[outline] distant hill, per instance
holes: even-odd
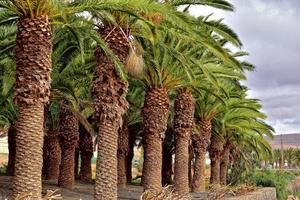
[[[267,137],[266,138],[269,142],[271,145],[272,149],[280,149],[281,147],[281,138],[282,136],[283,146],[284,149],[291,148],[300,148],[300,133],[295,133],[291,134],[287,134],[279,135],[275,135],[273,140]]]

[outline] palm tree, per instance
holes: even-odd
[[[69,63],[60,73],[59,78],[54,79],[53,84],[51,99],[52,102],[58,105],[59,121],[59,136],[61,151],[61,162],[59,171],[58,184],[60,187],[73,188],[75,181],[76,174],[75,173],[75,149],[80,146],[82,150],[82,157],[87,156],[87,157],[82,164],[88,165],[86,163],[91,162],[91,155],[93,155],[93,144],[92,137],[94,134],[93,128],[86,119],[94,112],[91,108],[91,104],[86,96],[88,93],[88,89],[86,82],[91,84],[91,79],[88,75],[84,78],[87,80],[82,79],[78,81],[82,73],[78,74],[73,64],[77,63],[75,58],[75,61]],[[79,123],[82,124],[85,131],[80,133],[82,141],[78,144],[79,136]],[[70,74],[70,72],[73,79],[70,79]],[[84,108],[82,112],[80,108]],[[78,76],[78,79],[74,78]]]
[[[169,120],[168,127],[165,133],[165,137],[162,144],[162,168],[161,172],[162,176],[162,186],[165,187],[173,184],[174,182],[172,177],[174,173],[173,166],[173,157],[175,150],[174,131],[170,123],[171,120]]]
[[[92,135],[81,125],[79,128],[79,146],[81,162],[80,169],[80,180],[87,182],[91,182],[92,180],[92,171],[91,158],[92,160],[94,150],[93,139]]]
[[[47,113],[47,118],[46,127],[48,128],[46,132],[44,144],[43,161],[43,171],[47,180],[58,180],[59,174],[59,168],[61,161],[61,149],[59,141],[60,132],[59,129],[59,116],[54,116],[57,115],[56,109],[57,111],[57,107],[58,106],[53,103],[51,104],[45,108],[45,112]]]
[[[183,195],[187,195],[189,192],[188,168],[189,154],[189,142],[193,127],[194,115],[194,101],[193,96],[191,91],[187,89],[182,89],[179,93],[176,98],[175,103],[175,116],[174,120],[175,142],[176,140],[175,149],[175,172],[174,183],[176,192]]]
[[[221,153],[220,171],[220,184],[222,185],[226,185],[227,183],[227,176],[228,168],[230,160],[229,161],[230,156],[230,152],[234,147],[234,143],[229,139],[227,139],[224,144],[223,147],[223,151]]]
[[[280,168],[281,158],[281,153],[280,149],[275,149],[273,152],[273,156],[275,164],[276,169],[277,168]]]
[[[143,170],[143,185],[146,190],[148,189],[155,193],[161,190],[161,175],[156,172],[162,168],[161,160],[162,146],[161,148],[162,139],[167,128],[169,105],[169,92],[177,88],[182,88],[189,100],[192,100],[191,94],[183,80],[187,80],[186,75],[189,69],[188,64],[192,64],[191,60],[182,55],[183,50],[191,51],[190,50],[185,43],[182,47],[183,40],[180,40],[171,34],[165,34],[165,36],[152,43],[150,42],[142,41],[146,53],[145,57],[146,63],[146,69],[143,81],[146,92],[144,106],[142,111],[143,123],[143,134],[145,154],[145,158]],[[183,133],[180,126],[187,126],[184,134],[183,143],[178,146],[179,150],[186,153],[180,156],[186,157],[182,160],[186,160],[188,154],[187,143],[191,128],[191,121],[193,121],[193,102],[186,102],[188,119],[184,119],[187,121],[178,122],[176,118],[176,127],[179,134]],[[182,175],[185,182],[183,187],[185,192],[188,191],[188,164],[186,167],[182,161],[182,163],[185,168],[181,169],[187,172]],[[205,45],[200,44],[196,49],[199,49]],[[178,174],[177,180],[182,180]],[[181,137],[178,137],[180,143],[182,142]],[[185,105],[178,105],[177,108],[181,107]],[[178,113],[183,109],[175,111]]]
[[[203,53],[195,57],[196,62],[200,69],[196,74],[197,84],[193,86],[196,93],[196,117],[197,115],[196,125],[199,126],[200,130],[199,134],[194,134],[192,138],[195,156],[194,174],[191,186],[192,187],[192,191],[197,192],[205,191],[205,157],[207,149],[209,146],[212,133],[212,121],[217,115],[224,101],[227,97],[226,87],[221,85],[228,81],[244,79],[245,77],[243,73],[243,66],[248,66],[248,63],[240,63],[234,59],[237,56],[247,55],[243,52],[237,53],[236,55],[227,50],[223,47],[229,59],[225,59],[221,56],[210,49],[210,53],[202,49]],[[221,47],[229,42],[239,47],[241,46],[241,42],[237,36],[229,27],[222,23],[211,20],[207,18],[199,17],[199,20],[210,25],[207,28],[208,34],[213,34],[213,31],[220,33],[223,29],[223,34],[213,36],[218,44],[219,43]],[[250,70],[251,66],[249,66]]]
[[[146,67],[143,81],[146,92],[143,109],[142,110],[143,132],[144,148],[145,152],[143,170],[143,185],[145,190],[149,190],[154,193],[161,191],[162,183],[161,173],[156,173],[161,171],[162,167],[162,143],[167,126],[169,114],[169,91],[174,88],[179,84],[178,79],[175,75],[176,66],[180,61],[171,54],[161,44],[168,42],[172,44],[171,38],[165,37],[157,42],[156,40],[154,44],[148,43],[145,46]]]
[[[218,98],[208,96],[208,94],[205,94],[204,99],[200,99],[197,102],[197,107],[200,108],[197,114],[200,114],[199,127],[200,125],[200,134],[193,134],[193,144],[195,155],[195,161],[193,181],[192,186],[192,190],[195,192],[205,191],[205,172],[206,166],[205,162],[206,156],[206,152],[211,142],[212,126],[212,119],[216,116],[217,112],[216,108],[220,105]]]
[[[50,80],[51,63],[52,41],[52,28],[50,24],[50,19],[54,21],[54,19],[64,20],[67,15],[78,13],[85,11],[91,11],[95,12],[99,11],[112,10],[131,13],[135,7],[137,17],[138,12],[145,9],[150,4],[147,2],[139,3],[139,1],[129,3],[120,1],[118,2],[112,0],[108,1],[74,1],[70,2],[50,0],[36,1],[16,1],[2,0],[0,3],[1,10],[7,14],[1,16],[0,23],[1,25],[13,23],[14,21],[19,20],[18,32],[16,41],[16,58],[17,68],[16,95],[15,100],[19,107],[19,116],[17,130],[17,159],[16,168],[16,172],[14,192],[15,196],[30,191],[33,187],[33,197],[39,198],[41,187],[41,179],[40,172],[42,164],[43,128],[43,121],[44,104],[48,103]],[[156,2],[153,10],[158,10],[162,7]],[[33,165],[29,165],[27,160],[34,158]]]
[[[298,148],[294,150],[293,159],[295,160],[295,164],[298,169],[300,162],[300,150]]]
[[[83,29],[91,28],[83,24],[84,18],[79,17],[75,18],[70,17],[68,26],[57,28],[55,34],[53,57],[53,70],[52,74],[53,78],[51,96],[51,103],[58,105],[56,108],[59,115],[52,119],[60,121],[59,126],[58,135],[54,138],[49,138],[51,143],[57,144],[59,138],[61,149],[61,155],[52,159],[57,160],[61,157],[61,161],[58,180],[58,185],[62,187],[73,188],[75,179],[78,175],[77,171],[78,173],[78,162],[75,163],[76,153],[79,146],[78,142],[79,136],[79,122],[84,125],[88,124],[86,117],[82,116],[81,110],[91,107],[88,88],[91,83],[92,71],[93,63],[91,50],[87,49],[93,47],[90,39],[83,35]],[[90,157],[90,146],[86,146],[83,151],[84,158]],[[91,135],[86,136],[81,134],[83,140],[81,144],[80,142],[81,148],[84,144],[88,145],[87,140]],[[59,155],[58,149],[51,154],[54,155]],[[49,160],[50,164],[57,166],[56,163]],[[91,133],[92,128],[88,128],[88,134]],[[93,155],[93,144],[91,150]],[[84,164],[89,161],[85,160]]]
[[[175,82],[175,88],[180,86],[179,94],[184,96],[190,101],[185,103],[184,105],[182,100],[176,108],[184,107],[187,109],[175,110],[176,114],[180,114],[182,116],[177,115],[175,120],[176,134],[179,134],[178,142],[182,144],[176,146],[178,151],[177,155],[182,155],[182,158],[178,157],[177,161],[181,160],[181,164],[178,163],[176,168],[178,169],[177,176],[175,174],[175,187],[176,188],[184,193],[188,193],[188,165],[186,165],[188,156],[188,140],[192,127],[194,105],[191,90],[190,82],[194,82],[187,78],[192,66],[200,67],[204,71],[201,67],[203,63],[198,62],[199,56],[203,52],[208,50],[212,52],[226,61],[232,61],[230,56],[221,48],[219,48],[218,43],[212,39],[209,34],[206,42],[199,42],[199,44],[192,48],[187,45],[181,40],[176,39],[176,34],[167,32],[175,38],[175,40],[167,40],[161,43],[164,43],[160,48],[164,49],[164,45],[168,45],[167,50],[163,51],[155,50],[156,49],[147,51],[153,51],[151,59],[155,60],[150,63],[155,67],[155,71],[146,72],[146,80],[147,84],[146,95],[148,89],[152,89],[152,85],[154,85],[156,90],[157,88],[162,89],[163,81],[170,81],[173,85]],[[161,105],[168,105],[166,99],[168,91],[164,90],[165,91],[155,91],[157,98],[159,96],[163,97],[164,101]],[[173,65],[170,67],[173,71],[172,73],[168,72],[168,65]],[[144,120],[144,122],[148,122],[149,112]],[[203,20],[199,20],[198,24],[204,24]],[[207,70],[202,74],[202,78],[207,74]],[[167,55],[171,53],[177,57],[177,58]],[[145,142],[149,139],[144,134]],[[181,33],[180,36],[190,40]],[[144,109],[147,102],[147,95],[145,100]],[[196,26],[194,32],[199,33]],[[170,74],[174,74],[173,82]],[[162,58],[158,58],[159,54],[163,55]],[[145,148],[145,156],[147,156],[147,151]],[[186,136],[181,140],[183,134]],[[146,168],[148,162],[145,160]],[[159,108],[153,108],[153,110],[157,110]],[[184,126],[185,130],[180,129]],[[159,130],[163,130],[161,126]],[[166,107],[161,108],[166,110]],[[182,113],[183,110],[187,113]],[[149,126],[145,129],[151,128]],[[143,170],[146,172],[147,168]],[[185,171],[187,173],[180,173]],[[224,59],[225,56],[228,59]],[[185,119],[182,118],[183,115]],[[148,175],[144,173],[145,176]],[[157,44],[153,44],[158,46]],[[162,69],[166,68],[166,70]]]
[[[0,48],[5,50],[1,50],[0,61],[0,66],[1,70],[0,75],[0,86],[1,84],[0,91],[0,97],[1,101],[0,106],[1,107],[0,111],[1,129],[9,131],[7,135],[8,141],[9,155],[7,169],[6,174],[10,176],[14,175],[15,160],[16,148],[16,132],[15,125],[17,118],[17,111],[16,107],[13,102],[13,87],[15,80],[15,74],[16,68],[15,64],[13,60],[13,55],[11,46],[13,46],[15,38],[16,27],[8,25],[9,26],[0,26]]]
[[[128,110],[126,114],[124,115],[123,120],[123,124],[121,128],[119,129],[118,146],[117,159],[118,157],[118,187],[120,188],[124,188],[131,179],[127,181],[127,171],[131,170],[131,160],[127,161],[130,149],[133,144],[129,144],[135,142],[129,137],[133,137],[130,135],[133,135],[132,131],[130,127],[140,123],[141,121],[140,115],[140,111],[142,106],[143,93],[142,88],[137,86],[134,82],[135,81],[131,81],[132,85],[127,96],[127,99],[130,105]]]
[[[219,128],[219,132],[221,132],[223,137],[225,141],[223,144],[223,150],[221,154],[220,167],[220,183],[226,186],[227,180],[227,176],[229,161],[230,152],[234,149],[241,149],[241,153],[243,151],[243,147],[240,141],[243,141],[244,148],[246,145],[256,149],[258,156],[262,156],[265,149],[270,149],[270,148],[267,142],[262,136],[266,135],[271,138],[273,137],[272,133],[274,130],[262,120],[266,118],[266,116],[258,110],[262,107],[255,99],[246,99],[244,95],[240,94],[238,98],[233,97],[228,101],[227,106],[223,107],[224,109],[218,117],[218,121],[220,121]]]
[[[65,6],[58,5],[65,2],[51,0],[35,1],[37,0],[25,1],[16,1],[2,0],[0,3],[1,12],[6,14],[1,15],[0,24],[2,26],[18,21],[18,28],[15,45],[16,75],[15,92],[15,101],[18,107],[18,119],[16,127],[17,132],[16,137],[16,155],[15,174],[13,188],[13,198],[15,198],[23,193],[31,192],[34,199],[40,199],[41,195],[41,183],[42,155],[44,131],[44,106],[49,102],[50,88],[50,80],[52,45],[52,28],[50,21],[54,18],[63,14],[57,11]],[[73,9],[68,11],[76,12],[82,8]],[[11,44],[9,49],[11,49],[15,44]]]
[[[123,9],[121,14],[116,12],[111,13],[106,17],[108,13],[92,13],[100,22],[98,25],[98,31],[101,37],[98,44],[106,43],[110,51],[105,47],[97,48],[96,53],[97,66],[95,70],[92,88],[92,95],[95,102],[95,115],[99,123],[99,133],[98,148],[98,153],[95,192],[95,199],[104,199],[111,198],[115,199],[117,195],[117,157],[112,155],[117,155],[117,145],[118,131],[122,124],[122,117],[128,108],[128,104],[126,98],[128,88],[128,84],[124,79],[124,74],[120,64],[125,64],[129,56],[130,51],[136,51],[131,38],[134,33],[131,33],[132,23],[129,16],[141,16],[145,19],[153,20],[155,23],[159,23],[161,17],[168,21],[173,21],[179,18],[179,22],[186,25],[186,22],[179,17],[176,10],[172,7],[162,5],[160,2],[138,1],[131,1],[129,5],[127,1],[123,6],[131,8],[130,12],[125,13]],[[140,27],[145,23],[138,20],[136,24]],[[111,54],[115,54],[119,63],[112,58]],[[107,187],[106,181],[110,183],[112,187]],[[178,26],[174,23],[171,24]],[[108,172],[106,169],[110,169]]]
[[[19,195],[26,192],[32,192],[34,198],[40,198],[41,194],[41,181],[42,159],[44,109],[44,105],[48,102],[50,91],[50,77],[51,63],[52,41],[52,28],[50,24],[49,17],[52,13],[54,7],[51,1],[29,1],[26,3],[23,1],[0,1],[1,12],[8,12],[7,19],[15,18],[18,14],[20,17],[18,23],[18,30],[16,40],[15,56],[17,68],[15,90],[15,101],[19,108],[18,121],[16,127],[17,132],[16,139],[16,155],[15,174],[13,192],[15,198]]]
[[[223,141],[221,136],[216,134],[212,134],[211,139],[211,143],[209,147],[209,155],[211,162],[210,166],[211,166],[210,184],[213,186],[216,186],[220,184],[220,164],[221,154],[223,150]]]
[[[98,145],[97,143],[98,151],[95,191],[94,199],[116,199],[117,195],[117,159],[118,135],[118,131],[122,124],[122,117],[128,107],[126,99],[128,83],[121,79],[115,67],[114,63],[105,53],[102,49],[98,48],[95,54],[97,62],[97,66],[95,70],[92,88],[92,95],[95,102],[95,116],[98,121],[99,134]],[[99,28],[99,33],[103,40],[107,42],[109,47],[124,64],[129,54],[129,39],[130,33],[126,28],[120,26],[115,27],[111,24],[107,24],[104,26]],[[107,187],[109,183],[112,187]]]
[[[215,117],[219,114],[220,110],[223,106],[225,97],[218,91],[215,86],[211,86],[206,82],[208,86],[208,90],[201,92],[196,101],[196,113],[197,119],[196,123],[199,127],[200,131],[192,136],[192,142],[194,150],[195,155],[195,159],[194,172],[192,183],[192,190],[195,192],[201,192],[205,191],[205,180],[206,158],[206,153],[209,147],[214,147],[210,146],[212,137],[212,122]],[[219,142],[218,135],[214,136],[213,135],[214,141]],[[213,149],[218,153],[220,149]],[[217,73],[214,75],[217,77]],[[220,146],[216,145],[217,148]]]
[[[70,109],[64,107],[64,103],[61,108],[60,121],[60,141],[62,153],[61,158],[60,171],[58,181],[58,185],[61,187],[69,188],[73,188],[75,179],[74,168],[75,170],[75,149],[78,144],[79,134],[79,122]],[[65,105],[68,105],[67,101]]]
[[[288,168],[292,168],[293,161],[294,149],[295,148],[289,148],[285,150],[284,149],[285,160],[287,161],[288,167]]]

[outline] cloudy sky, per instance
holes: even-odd
[[[234,13],[221,11],[204,7],[195,7],[191,8],[191,13],[195,15],[205,15],[213,12],[215,18],[224,18],[224,22],[231,26],[239,35],[244,45],[243,49],[249,52],[250,56],[246,59],[257,67],[256,72],[249,74],[247,85],[251,88],[249,95],[254,98],[258,98],[262,100],[263,110],[268,116],[268,121],[275,129],[277,134],[300,133],[300,0],[230,0],[235,6],[236,10]]]

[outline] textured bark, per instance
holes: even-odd
[[[123,127],[119,129],[118,146],[117,158],[118,160],[118,187],[121,188],[122,188],[126,187],[127,182],[126,167],[127,163],[126,158],[128,154],[129,148],[129,131],[128,127],[124,126]]]
[[[62,150],[62,157],[60,166],[60,170],[58,182],[58,186],[63,188],[72,189],[73,189],[75,182],[74,165],[75,165],[74,161],[75,157],[75,146],[63,149]]]
[[[59,169],[61,158],[61,148],[59,142],[59,131],[49,131],[46,137],[45,136],[44,151],[44,172],[47,180],[58,180],[59,173]]]
[[[230,158],[230,151],[232,147],[232,145],[231,141],[227,141],[224,146],[223,150],[221,154],[220,172],[220,181],[221,185],[225,185],[227,184],[227,180],[228,166],[230,161],[229,156]]]
[[[61,153],[62,151],[61,158],[60,171],[59,175],[58,184],[60,187],[72,189],[74,187],[75,179],[75,175],[74,171],[75,165],[75,151],[78,144],[78,140],[79,124],[78,119],[74,116],[70,110],[63,108],[61,109],[60,122],[60,137]]]
[[[195,155],[194,172],[193,177],[192,188],[193,192],[202,192],[206,190],[205,187],[205,178],[206,162],[205,164],[206,153],[207,152],[202,149],[199,151],[195,150]]]
[[[211,169],[210,184],[215,185],[219,185],[220,183],[220,162],[221,156],[220,158],[221,153],[223,150],[223,146],[222,142],[218,136],[214,135],[212,135],[211,139],[211,143],[209,149],[209,154],[211,162]]]
[[[34,199],[40,199],[41,193],[41,179],[43,156],[42,158],[43,136],[44,138],[43,129],[43,104],[35,104],[37,105],[28,106],[19,109],[18,121],[16,126],[17,130],[16,141],[16,161],[15,165],[14,188],[14,198],[18,195],[24,194],[30,192],[32,193]]]
[[[80,156],[81,156],[80,174],[80,180],[84,181],[85,182],[92,182],[92,167],[91,162],[93,155],[93,153],[85,152],[81,152]]]
[[[192,144],[190,142],[189,147],[189,160],[188,164],[189,170],[188,177],[189,175],[189,188],[192,188],[193,174],[192,176],[194,163],[193,161],[194,157],[194,152]]]
[[[142,111],[143,125],[144,149],[145,153],[144,157],[143,174],[143,185],[145,190],[149,190],[153,193],[156,193],[160,191],[162,187],[161,182],[162,180],[160,172],[162,168],[162,141],[164,137],[165,132],[167,128],[167,124],[169,108],[169,102],[168,93],[167,89],[155,87],[148,90],[146,94],[145,99],[144,106]]]
[[[132,180],[132,160],[134,156],[134,155],[133,151],[130,150],[126,159],[126,176],[127,184],[130,184]]]
[[[119,77],[114,64],[109,57],[108,58],[102,49],[98,48],[96,52],[97,66],[94,73],[92,88],[92,95],[94,100],[95,116],[98,121],[99,127],[99,137],[97,142],[98,146],[96,177],[94,196],[94,200],[110,200],[108,199],[117,200],[117,159],[118,137],[118,130],[122,125],[122,117],[128,108],[128,104],[126,98],[128,88],[128,84]],[[124,35],[119,27],[113,27],[108,25],[101,29],[100,33],[102,37],[118,58],[119,58],[124,64],[129,53],[129,45],[128,41],[129,35]]]
[[[194,114],[194,106],[193,97],[191,91],[185,90],[178,94],[175,103],[175,116],[174,120],[175,142],[175,169],[174,180],[175,192],[181,195],[186,196],[189,192],[189,166],[188,161],[189,163],[189,142],[191,133],[193,128]]]
[[[192,140],[195,157],[194,171],[192,187],[192,191],[195,192],[201,192],[205,191],[205,169],[206,165],[205,161],[205,157],[207,150],[208,147],[210,143],[211,131],[211,121],[209,120],[201,119],[199,125],[200,123],[200,134],[194,134]]]
[[[163,186],[167,186],[172,184],[172,176],[173,172],[172,165],[172,153],[169,148],[166,144],[163,144],[163,152],[162,157],[163,155],[162,164],[162,184]]]
[[[92,180],[92,169],[91,160],[93,156],[93,137],[87,132],[83,126],[80,126],[80,133],[79,137],[80,137],[79,141],[80,155],[81,159],[80,174],[80,179],[83,181],[87,182],[91,182]]]
[[[8,132],[8,143],[9,155],[7,168],[6,175],[11,176],[15,175],[14,174],[15,168],[16,145],[16,130],[14,126],[12,124]]]
[[[79,155],[80,157],[79,153],[79,149],[77,146],[75,149],[74,165],[74,174],[75,180],[78,180],[79,178]]]
[[[44,117],[44,106],[49,100],[51,79],[50,77],[51,65],[52,41],[51,26],[46,15],[32,19],[30,18],[21,18],[18,25],[15,53],[17,70],[16,71],[15,96],[15,101],[19,108],[18,120],[16,127],[17,131],[16,140],[16,152],[15,175],[13,185],[13,199],[24,193],[32,192],[32,199],[41,199],[41,178],[43,158],[43,141],[44,133],[43,129]]]
[[[133,128],[130,128],[129,141],[129,149],[128,154],[126,158],[127,163],[126,165],[126,169],[127,183],[131,183],[132,177],[132,160],[134,156],[134,148],[135,136],[135,132],[131,129]]]

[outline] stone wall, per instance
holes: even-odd
[[[276,189],[274,188],[263,188],[251,193],[247,195],[234,197],[226,198],[224,199],[227,200],[277,200],[276,193]]]
[[[193,196],[192,200],[277,200],[276,193],[276,189],[274,188],[263,188],[256,191],[250,193],[246,195],[232,197],[218,198],[211,193],[206,192],[202,193],[193,194]]]

